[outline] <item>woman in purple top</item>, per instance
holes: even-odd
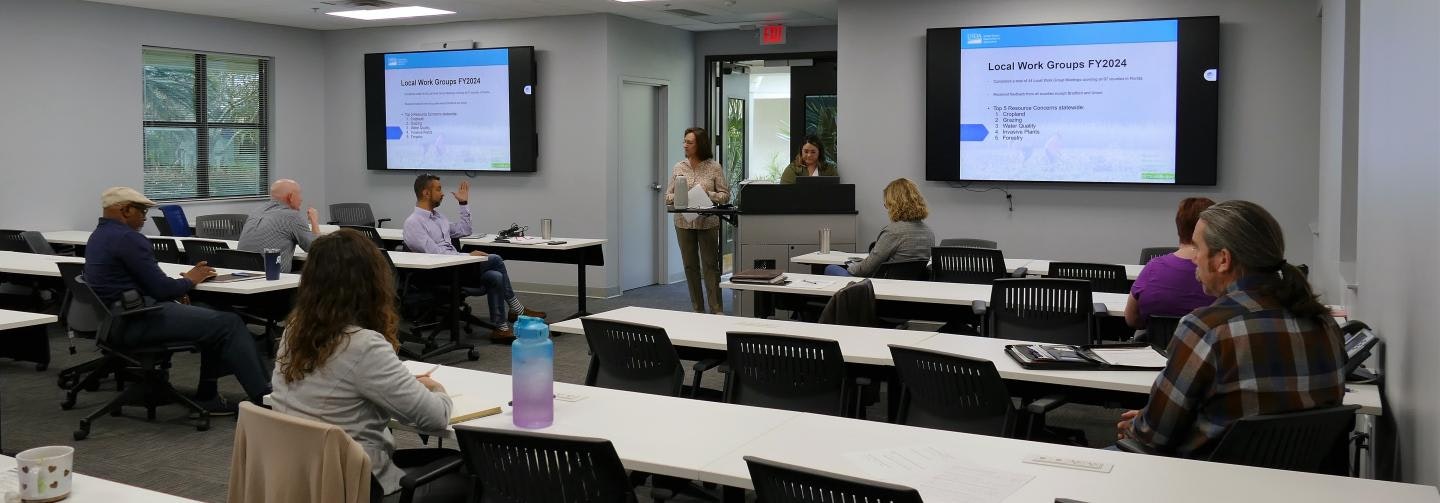
[[[1125,320],[1130,327],[1140,329],[1146,326],[1151,315],[1170,316],[1184,316],[1197,308],[1210,305],[1215,299],[1204,292],[1196,277],[1196,266],[1193,261],[1196,249],[1191,239],[1199,214],[1214,203],[1211,199],[1203,198],[1187,198],[1181,201],[1175,219],[1179,240],[1179,249],[1174,253],[1154,258],[1147,263],[1133,284],[1125,311]]]

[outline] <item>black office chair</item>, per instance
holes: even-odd
[[[31,253],[31,249],[29,244],[22,235],[23,230],[5,229],[0,229],[0,251],[6,251],[26,253]]]
[[[997,249],[964,247],[933,247],[931,257],[931,279],[935,281],[978,284],[989,284],[994,280],[1008,277],[1002,251]],[[1018,271],[1019,275],[1023,276],[1023,271]]]
[[[374,216],[370,203],[337,203],[328,205],[331,219],[328,223],[332,225],[347,226],[382,227],[384,223],[391,220],[387,218],[377,220]]]
[[[151,216],[151,219],[161,236],[173,236],[174,232],[163,214],[161,215],[155,215]]]
[[[185,263],[182,256],[180,249],[175,239],[164,237],[148,237],[156,260],[160,262],[181,264]]]
[[[892,279],[901,280],[924,281],[929,279],[929,259],[914,259],[912,260],[894,260],[883,263],[878,267],[873,277],[879,279]]]
[[[684,378],[684,369],[672,344],[664,329],[660,327],[588,318],[581,318],[582,325],[591,354],[584,385],[669,396],[680,396]]]
[[[229,244],[223,241],[195,239],[184,239],[184,245],[186,258],[185,262],[192,265],[202,262],[207,262],[210,266],[215,267],[218,253],[221,250],[226,250],[230,249]]]
[[[1112,264],[1071,262],[1050,262],[1047,278],[1076,279],[1086,280],[1090,282],[1092,292],[1103,292],[1129,294],[1131,282],[1127,277],[1125,266]]]
[[[201,238],[227,240],[238,240],[248,216],[244,214],[214,214],[197,216],[195,220],[195,236]]]
[[[57,264],[65,290],[59,314],[59,319],[69,338],[69,355],[78,354],[75,338],[94,339],[102,320],[98,319],[94,310],[87,305],[76,308],[75,295],[79,287],[75,280],[83,273],[84,264],[62,262]],[[60,388],[68,390],[76,386],[86,374],[99,368],[105,359],[103,356],[59,371],[57,383]],[[98,389],[98,379],[93,387],[85,390],[93,391]]]
[[[1142,265],[1146,264],[1154,258],[1174,253],[1178,251],[1178,247],[1147,247],[1141,249],[1140,262],[1138,262]]]
[[[853,414],[846,410],[850,395],[845,365],[838,342],[831,340],[822,340],[771,334],[727,332],[727,354],[728,370],[725,381],[725,401],[729,403],[841,416]]]
[[[160,309],[158,306],[126,308],[120,305],[144,305],[137,291],[125,292],[125,301],[109,307],[99,299],[84,281],[83,277],[75,277],[74,300],[76,306],[91,309],[101,321],[96,334],[96,343],[105,359],[67,392],[62,408],[68,410],[74,407],[79,390],[97,388],[99,380],[113,373],[126,384],[122,392],[108,403],[80,420],[79,428],[72,434],[75,440],[82,440],[88,436],[93,421],[104,415],[120,415],[123,406],[136,405],[146,407],[147,420],[154,421],[158,406],[178,402],[198,417],[197,431],[206,431],[209,427],[209,415],[207,411],[174,388],[168,380],[171,357],[174,353],[183,352],[199,353],[199,348],[192,342],[180,343],[176,342],[143,346],[126,346],[110,337],[123,333],[126,321]]]
[[[991,361],[909,347],[888,345],[903,388],[899,400],[897,423],[928,428],[1011,438],[1039,439],[1046,430],[1045,414],[1065,403],[1064,397],[1051,396],[1032,401],[1017,409],[1004,382]]]
[[[48,255],[59,255],[74,256],[74,247],[63,245],[58,248],[54,246],[44,237],[43,233],[36,231],[21,231],[21,237],[29,244],[29,253]]]
[[[1347,444],[1347,435],[1353,428],[1358,405],[1347,405],[1284,413],[1259,415],[1242,418],[1232,424],[1206,460],[1215,462],[1322,474],[1325,462],[1337,449]],[[1116,442],[1121,451],[1149,454],[1163,454],[1147,444],[1128,438]]]
[[[353,230],[367,237],[381,249],[386,249],[386,247],[383,240],[375,227],[356,225],[339,225],[340,228]]]
[[[1096,311],[1104,312],[1103,306],[1093,305],[1089,282],[1082,280],[1038,278],[999,279],[993,283],[989,302],[977,301],[972,304],[973,311],[982,318],[982,334],[991,337],[1057,344],[1089,344],[1093,339],[1093,328]]]
[[[1168,348],[1174,337],[1182,317],[1152,315],[1147,319],[1146,335],[1151,347],[1164,354],[1168,354]]]
[[[413,274],[404,273],[395,265],[389,251],[382,249],[382,254],[394,275],[397,294],[398,309],[405,326],[400,331],[399,338],[402,344],[409,343],[422,345],[419,351],[403,345],[398,352],[407,359],[422,360],[447,344],[439,340],[439,334],[450,328],[445,322],[446,309],[450,309],[448,288],[444,289],[428,286],[418,286],[426,281],[416,281]],[[477,362],[480,353],[472,344],[458,342],[450,350],[466,350],[468,360]],[[462,317],[462,323],[466,316],[489,327],[494,326],[470,316],[468,304],[463,304],[463,309],[456,315]],[[427,284],[442,283],[448,285],[448,281],[441,282],[438,278],[434,278]]]
[[[556,435],[536,432],[488,430],[461,424],[453,427],[467,471],[475,482],[470,501],[510,503],[546,502],[551,503],[606,503],[637,502],[637,497],[624,468],[610,440]]]
[[[752,456],[744,456],[758,500],[765,503],[817,503],[826,502],[905,503],[923,503],[917,489],[878,481],[861,479],[768,460]]]
[[[210,263],[211,267],[249,271],[253,271],[264,272],[264,256],[257,252],[227,249],[220,249],[215,251],[214,261]]]
[[[994,241],[981,239],[967,238],[947,238],[940,241],[939,246],[946,247],[966,247],[981,248],[998,249],[998,243]]]

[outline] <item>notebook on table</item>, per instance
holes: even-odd
[[[1168,358],[1146,344],[1076,345],[1031,344],[1006,345],[1005,352],[1024,368],[1040,370],[1139,370],[1150,371],[1164,369]]]
[[[779,284],[785,281],[784,273],[780,270],[768,269],[752,269],[735,273],[731,277],[731,282],[738,283],[765,284]]]

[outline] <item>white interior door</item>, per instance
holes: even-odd
[[[658,132],[658,98],[661,87],[650,85],[626,82],[622,84],[620,121],[621,165],[619,177],[621,189],[621,239],[619,246],[621,289],[626,290],[656,284],[659,277],[657,269],[657,240],[659,236],[657,218],[661,211],[660,195],[666,181],[660,179]]]

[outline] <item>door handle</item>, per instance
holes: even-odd
[[[656,183],[652,183],[652,185],[650,188],[654,191],[658,192],[662,190],[662,186],[660,184]]]

